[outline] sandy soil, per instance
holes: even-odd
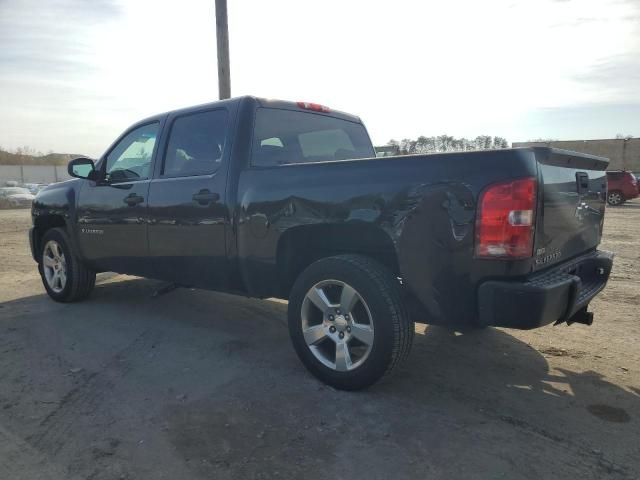
[[[640,201],[609,210],[603,247],[618,254],[609,287],[592,304],[597,319],[592,327],[581,325],[550,327],[528,332],[493,329],[465,334],[419,325],[410,360],[397,375],[362,393],[343,393],[323,386],[304,371],[290,346],[285,325],[286,303],[259,301],[202,291],[180,290],[152,299],[157,282],[116,275],[103,275],[90,301],[65,306],[48,301],[29,253],[26,234],[30,219],[28,210],[0,210],[0,479],[237,479],[292,478],[327,479],[354,478],[383,479],[420,478],[441,479],[640,478],[640,279]]]

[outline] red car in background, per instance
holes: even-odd
[[[620,205],[626,201],[635,198],[639,196],[639,188],[637,179],[631,172],[625,171],[607,171],[608,194],[607,199],[608,204],[612,206],[616,206]]]

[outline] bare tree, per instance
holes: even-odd
[[[386,144],[398,147],[400,154],[421,154],[442,152],[465,151],[495,149],[509,148],[509,143],[504,137],[495,136],[481,135],[472,140],[463,137],[458,138],[444,134],[443,135],[427,137],[425,136],[420,136],[415,140],[406,138],[399,141],[392,139]]]

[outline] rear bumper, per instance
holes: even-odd
[[[613,253],[602,251],[595,251],[540,273],[534,274],[522,281],[488,281],[481,284],[478,290],[479,321],[481,325],[494,326],[521,329],[532,329],[555,322],[571,321],[584,311],[592,298],[604,288],[608,280],[613,263]]]

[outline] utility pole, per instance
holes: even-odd
[[[228,33],[227,6],[227,0],[215,0],[216,10],[216,22],[217,44],[218,75],[219,87],[219,99],[227,99],[231,97],[230,80],[229,42]]]

